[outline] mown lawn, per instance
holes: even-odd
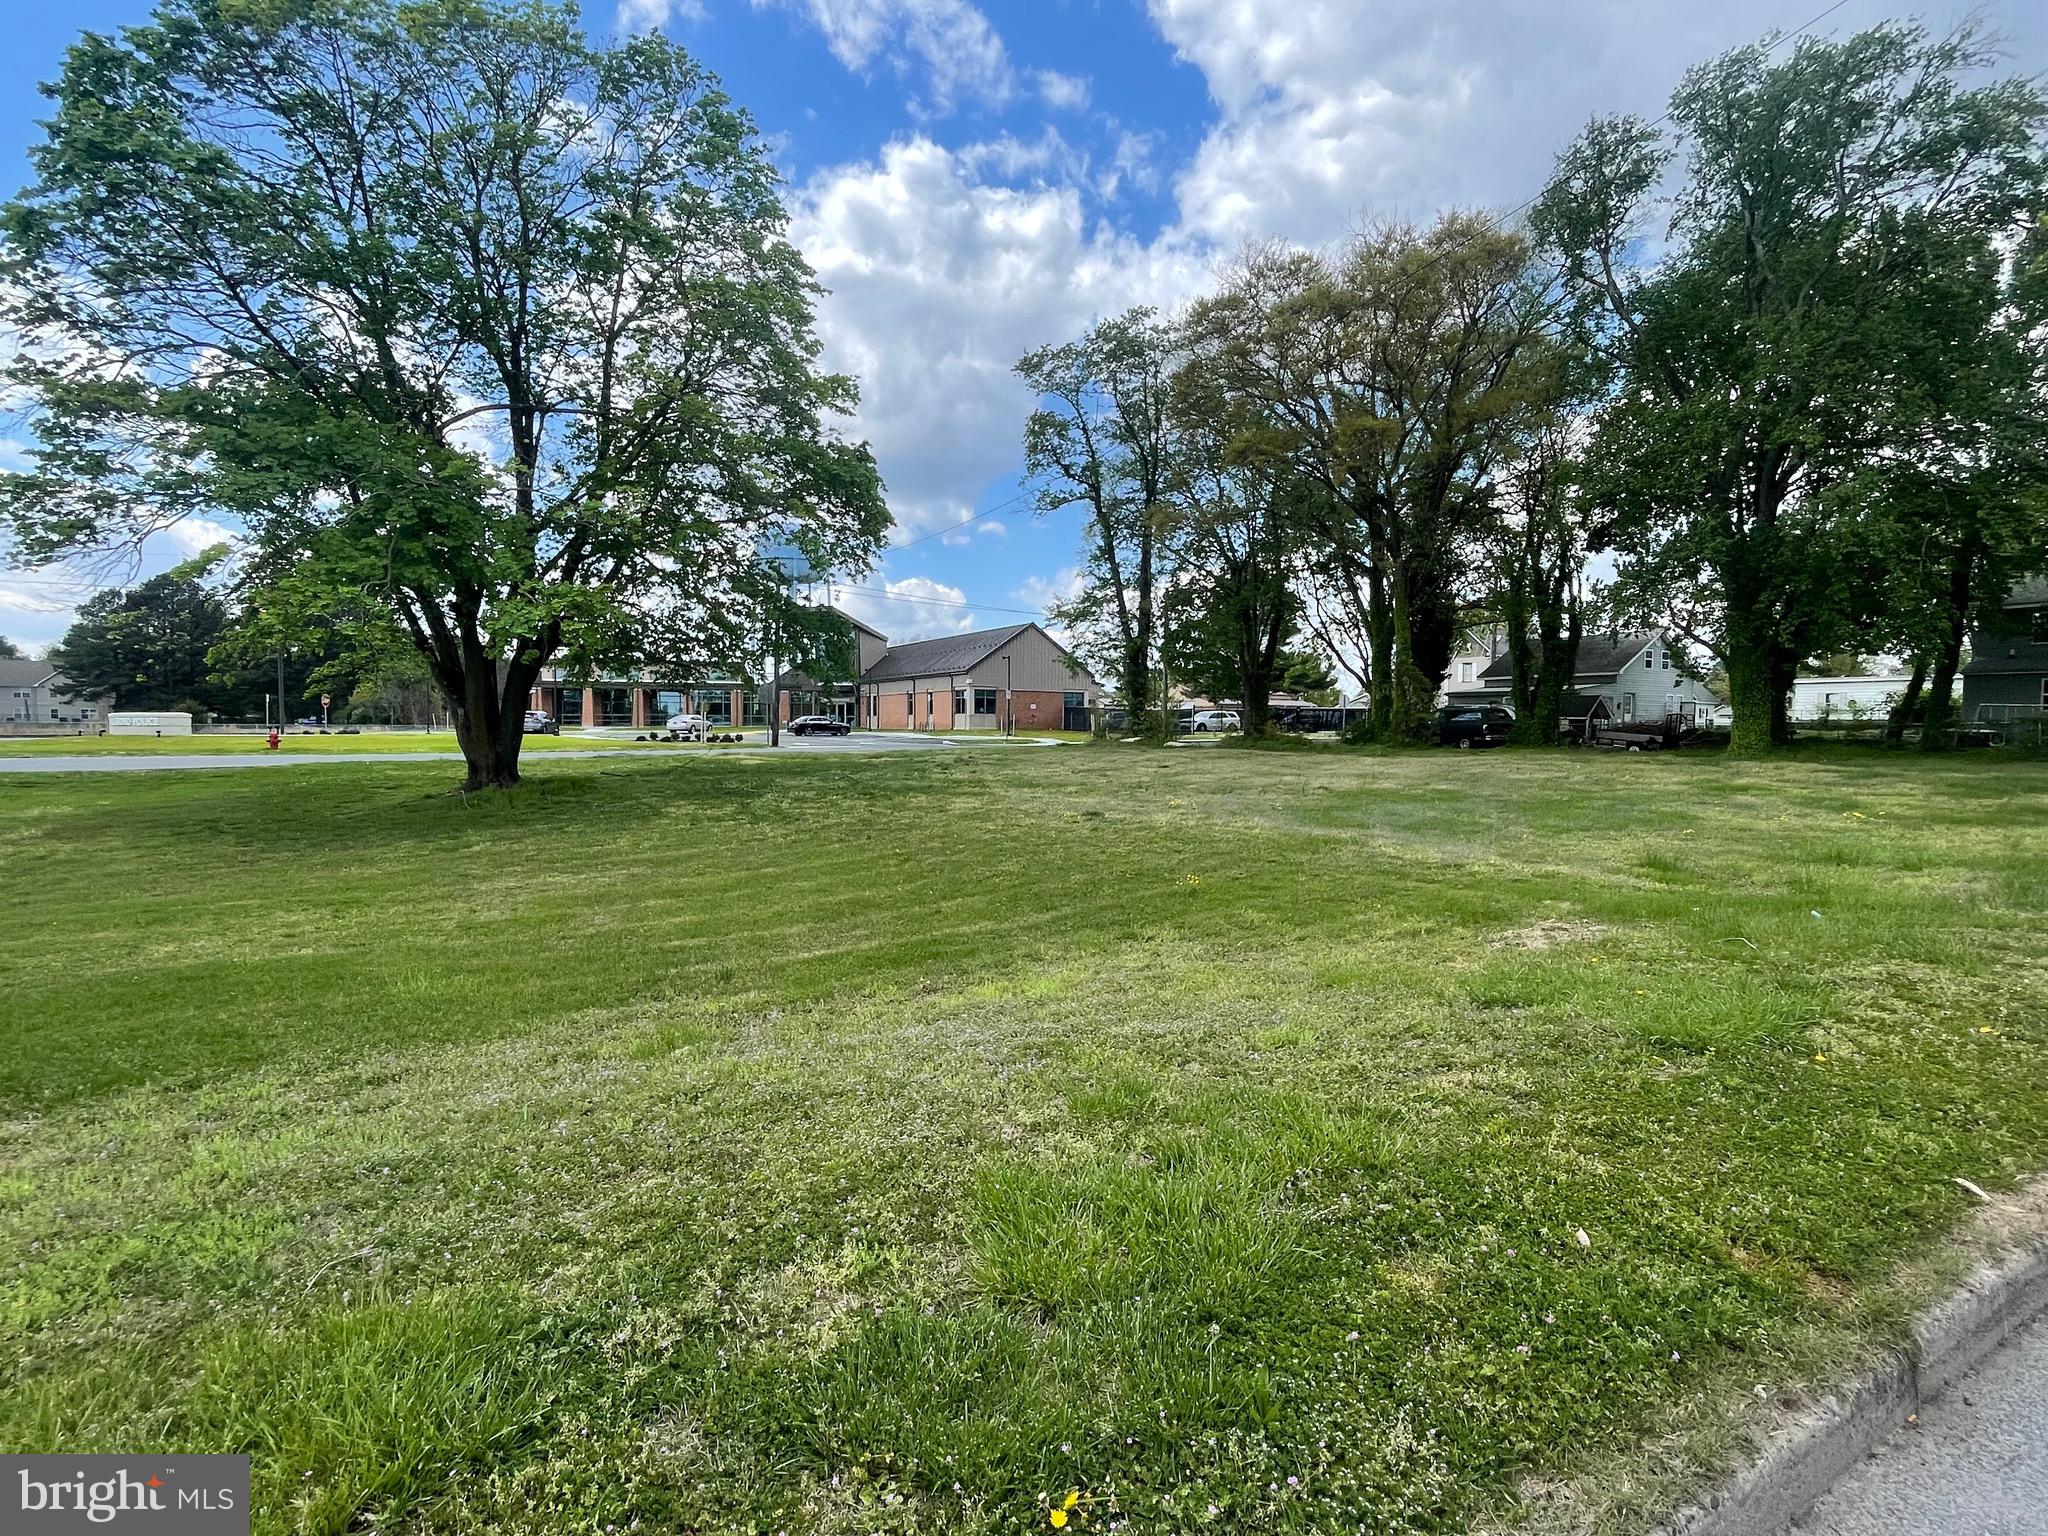
[[[263,734],[217,734],[203,732],[180,736],[99,735],[44,737],[0,737],[0,757],[18,756],[143,755],[236,755],[268,751]],[[350,735],[293,730],[283,734],[278,751],[283,754],[364,754],[433,752],[460,753],[460,744],[452,732],[366,730]],[[583,738],[572,731],[562,736],[536,735],[525,738],[523,752],[588,749],[594,746],[635,746],[631,738]]]
[[[1003,1531],[1070,1529],[1405,1532],[1515,1516],[1532,1481],[1600,1468],[1643,1438],[1806,1379],[1897,1327],[1912,1298],[1889,1277],[1971,1206],[1956,1177],[1998,1191],[2048,1162],[2048,767],[1977,757],[1939,765],[1846,750],[1757,767],[1712,757],[1067,748],[1034,751],[537,762],[515,796],[454,798],[446,765],[370,764],[239,774],[0,777],[0,1443],[14,1448],[250,1450],[260,1532]]]

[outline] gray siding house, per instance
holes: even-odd
[[[76,698],[67,679],[47,662],[22,658],[0,658],[0,728],[29,726],[82,728],[96,732],[104,726],[112,698]]]
[[[1963,721],[1994,726],[2048,717],[2048,578],[2038,577],[2017,583],[1997,608],[1982,613],[1970,638],[1970,658],[1963,669]]]
[[[1596,699],[1604,709],[1604,718],[1617,723],[1681,718],[1694,721],[1710,718],[1718,702],[1700,679],[1688,670],[1684,654],[1661,632],[1593,634],[1581,638],[1572,688],[1582,712],[1591,710]],[[1489,663],[1479,675],[1477,687],[1452,687],[1448,702],[1461,705],[1508,702],[1511,664],[1505,653]]]

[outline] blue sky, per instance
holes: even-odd
[[[1020,352],[1141,301],[1172,307],[1203,291],[1219,263],[1250,238],[1329,243],[1369,216],[1424,218],[1449,205],[1513,208],[1538,187],[1556,151],[1591,114],[1626,109],[1655,117],[1684,67],[1730,46],[1809,22],[1825,0],[1270,0],[602,0],[583,11],[596,34],[659,27],[703,58],[756,118],[787,178],[793,233],[830,290],[818,317],[830,362],[861,377],[864,403],[854,430],[874,443],[899,524],[894,547],[843,604],[897,638],[1013,622],[1071,586],[1082,531],[1077,511],[1036,518],[1020,494],[1019,436],[1031,403],[1009,370]],[[80,29],[108,30],[146,17],[145,0],[74,0],[69,6],[10,5],[9,47],[0,54],[0,182],[20,186],[43,104],[35,91]],[[0,632],[35,646],[57,638],[83,588],[47,571],[0,576]],[[2048,8],[1998,0],[1983,8],[2019,71],[2048,70]],[[1816,30],[1840,34],[1899,11],[1879,0],[1845,0]],[[157,570],[206,537],[203,528],[152,551],[145,568]],[[1942,29],[1965,9],[1935,4],[1918,13]]]

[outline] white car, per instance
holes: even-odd
[[[1226,710],[1205,710],[1194,713],[1189,729],[1193,732],[1206,733],[1238,732],[1242,730],[1241,719],[1237,712]]]
[[[707,717],[698,714],[685,713],[669,716],[665,727],[672,737],[701,740],[708,734],[710,722]]]

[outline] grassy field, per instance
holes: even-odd
[[[184,736],[128,736],[0,737],[0,756],[145,755],[237,755],[267,751],[264,735],[198,733]],[[461,747],[452,731],[366,731],[353,735],[286,733],[278,749],[281,754],[364,754],[435,752],[459,753]],[[635,746],[629,734],[623,738],[538,735],[525,737],[522,752],[546,752],[600,746]]]
[[[455,798],[446,765],[367,764],[240,775],[39,776],[0,781],[0,1445],[37,1449],[247,1449],[256,1459],[258,1531],[418,1532],[1447,1531],[1524,1515],[1535,1490],[1590,1474],[1586,1520],[1636,1519],[1633,1449],[1775,1399],[1898,1328],[1913,1298],[1889,1279],[1971,1207],[1957,1177],[1999,1191],[2048,1163],[2048,767],[1978,757],[1939,764],[1844,750],[1759,766],[1707,756],[1196,751],[1077,747],[1027,752],[538,761],[512,796]]]

